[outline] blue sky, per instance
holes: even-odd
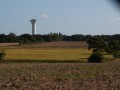
[[[51,32],[60,32],[63,34],[69,35],[76,34],[85,34],[83,35],[89,34],[93,35],[110,34],[120,34],[120,13],[116,7],[109,2],[109,0],[0,0],[0,33],[3,33],[8,34],[11,32],[15,33],[16,35],[20,35],[26,33],[31,34],[31,24],[29,20],[34,18],[37,19],[36,27],[37,31],[37,34],[47,34]]]

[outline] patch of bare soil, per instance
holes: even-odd
[[[95,63],[0,63],[0,90],[120,90],[120,60],[113,60],[115,61],[111,61],[99,64]]]
[[[25,45],[23,45],[19,46],[19,43],[0,43],[0,47],[4,47],[8,48],[12,47],[10,48],[15,47],[13,48],[17,47],[16,48],[22,47],[29,48],[84,48],[88,47],[88,44],[85,42],[78,42],[66,41],[68,42],[64,41],[59,41],[61,42],[48,42],[36,43]]]
[[[0,43],[0,46],[18,46],[20,44],[18,43]]]
[[[88,44],[85,42],[74,42],[68,41],[66,42],[63,41],[59,42],[45,42],[36,44],[28,45],[24,45],[23,47],[27,46],[30,47],[34,47],[47,48],[55,48],[53,47],[58,48],[74,48],[74,47],[78,48],[78,47],[82,48],[86,47],[84,48],[88,47]]]

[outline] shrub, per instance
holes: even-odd
[[[120,58],[120,52],[118,51],[114,52],[113,51],[113,55],[114,59]]]
[[[104,59],[102,54],[99,52],[95,52],[88,58],[88,62],[94,62],[99,63],[103,62],[103,58]]]
[[[0,53],[0,60],[4,60],[5,56],[6,55],[4,50],[3,49]]]
[[[5,54],[6,53],[0,53],[0,60],[4,60]]]

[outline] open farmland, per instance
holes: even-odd
[[[20,49],[14,48],[16,49],[7,49],[6,52],[6,60],[79,60],[81,58],[86,59],[91,53],[91,51],[86,50],[88,49],[74,48],[48,48],[50,49],[46,48],[45,49],[43,48],[29,48],[25,49],[25,48]]]
[[[6,54],[5,60],[37,60],[41,61],[39,60],[45,61],[49,60],[60,61],[74,61],[85,62],[92,52],[92,51],[87,49],[87,45],[88,46],[86,42],[51,42],[47,43],[42,43],[38,44],[26,45],[21,46],[15,45],[17,46],[12,45],[14,46],[9,46],[11,44],[8,44],[8,46],[2,46],[1,48],[5,48]],[[108,55],[104,57],[112,58],[112,57]]]
[[[84,42],[48,42],[50,43],[45,43],[35,44],[29,45],[17,46],[19,45],[13,46],[9,46],[9,43],[8,46],[4,46],[0,48],[5,48],[6,54],[5,60],[57,60],[55,61],[60,60],[80,60],[81,58],[84,59],[88,58],[91,53],[91,51],[89,50],[87,50],[87,44]]]
[[[1,50],[2,48],[6,49],[6,53],[5,62],[0,61],[0,90],[89,90],[120,90],[120,60],[115,60],[102,63],[99,64],[95,63],[86,63],[88,62],[82,63],[75,63],[77,62],[72,63],[72,62],[61,63],[55,62],[57,63],[41,62],[29,62],[32,61],[48,61],[52,60],[57,61],[77,60],[81,61],[82,59],[87,60],[85,58],[89,57],[89,55],[93,52],[88,50],[87,49],[87,44],[84,42],[52,42],[48,43],[45,43],[29,45],[20,46],[16,45],[10,46],[0,46]],[[105,56],[108,57],[112,57],[110,56]]]
[[[18,43],[0,43],[0,47],[13,46],[18,46],[20,44]]]
[[[120,90],[120,60],[113,60],[115,61],[111,61],[99,64],[95,63],[16,63],[0,63],[0,90]]]
[[[74,47],[86,47],[89,45],[85,42],[68,42],[70,41],[65,42],[61,41],[62,42],[46,42],[33,44],[29,45],[24,45],[20,47],[26,47],[27,49],[27,47],[31,48],[29,47],[36,48],[34,47],[39,48],[37,47],[42,48],[53,48],[51,47],[55,48],[59,47],[57,48],[67,48],[71,47],[69,48]],[[19,46],[19,43],[0,43],[0,47],[9,46],[7,47],[14,46]]]

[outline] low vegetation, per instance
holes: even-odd
[[[115,40],[107,42],[106,42],[101,38],[95,37],[90,39],[86,42],[89,44],[88,49],[92,49],[94,53],[95,52],[98,52],[102,54],[109,54],[113,55],[114,59],[120,58],[120,40]]]
[[[5,50],[1,49],[3,50],[0,50],[0,60],[4,60],[5,58],[5,54],[6,56]]]
[[[98,63],[102,63],[104,59],[103,55],[99,52],[95,52],[91,55],[90,56],[88,59],[88,62]]]

